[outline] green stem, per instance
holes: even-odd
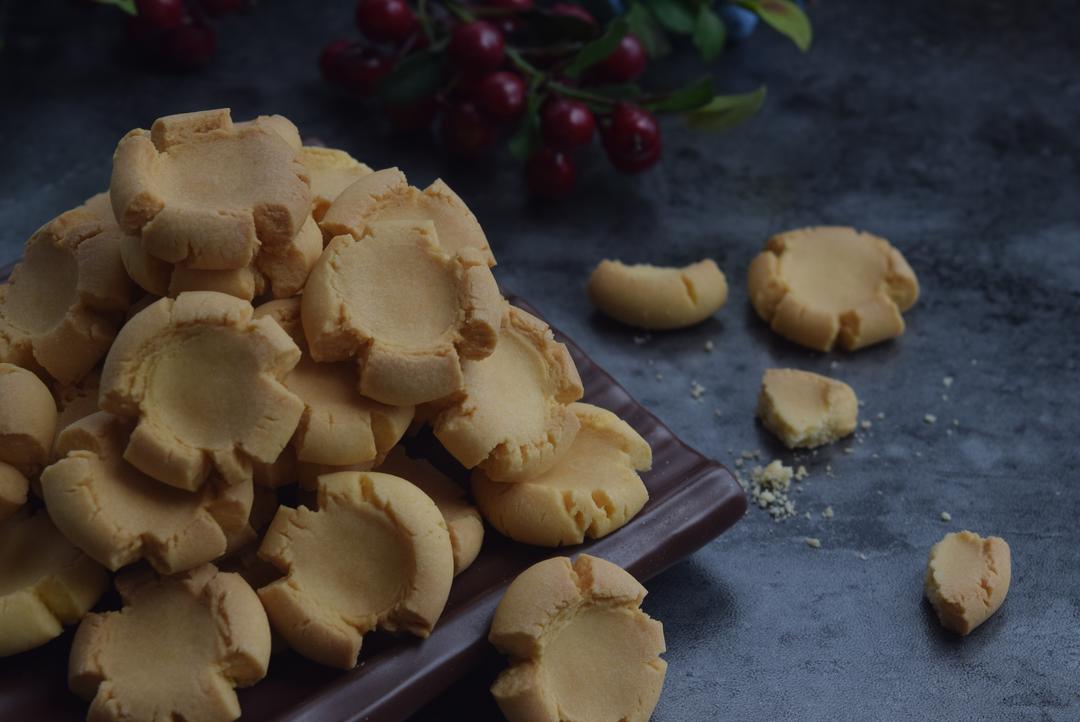
[[[421,25],[422,30],[429,43],[434,39],[434,33],[427,7],[427,0],[418,0],[417,14]]]
[[[475,19],[473,14],[464,7],[455,2],[444,2],[447,10],[461,20],[469,23]]]
[[[555,81],[551,81],[548,85],[550,89],[564,95],[603,105],[613,106],[618,102],[617,100],[606,96],[584,90]]]
[[[505,50],[506,57],[508,57],[515,66],[535,81],[542,82],[547,78],[546,73],[537,68],[526,60],[519,51],[511,47]]]

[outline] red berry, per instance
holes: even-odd
[[[400,43],[408,38],[416,29],[418,24],[416,16],[405,0],[359,0],[356,7],[355,20],[360,31],[369,39],[376,42]]]
[[[619,83],[628,82],[638,77],[644,72],[647,62],[647,55],[641,42],[634,34],[627,34],[621,39],[619,44],[612,54],[595,65],[590,72],[590,78],[606,82]]]
[[[432,97],[406,105],[386,106],[386,112],[391,122],[394,131],[405,133],[411,133],[429,128],[437,113],[439,105],[436,98]]]
[[[579,5],[567,3],[557,3],[551,7],[552,14],[574,17],[582,21],[592,25],[597,25],[596,21],[588,11]]]
[[[241,11],[246,8],[248,4],[248,0],[200,0],[200,4],[207,14],[214,17],[217,17]]]
[[[337,62],[338,84],[349,93],[362,97],[371,96],[376,92],[381,81],[393,70],[394,64],[393,59],[359,43],[353,43],[342,52]]]
[[[167,60],[176,67],[187,70],[201,68],[208,64],[216,52],[216,34],[212,27],[197,22],[187,22],[169,31],[165,38],[164,49]]]
[[[465,156],[476,155],[492,143],[495,136],[495,129],[489,120],[484,116],[472,102],[458,102],[450,107],[444,114],[442,122],[442,135],[444,143],[451,152]]]
[[[636,173],[648,169],[659,160],[661,153],[661,134],[655,119],[649,112],[637,106],[621,102],[603,122],[601,132],[603,145],[610,160],[617,169],[625,173]]]
[[[524,12],[532,9],[534,6],[533,0],[488,0],[487,5],[492,7],[517,12]]]
[[[591,140],[595,129],[595,119],[593,113],[586,104],[578,100],[562,98],[555,98],[546,103],[541,113],[541,131],[544,139],[548,144],[557,148],[568,149],[588,144]]]
[[[328,43],[321,52],[319,59],[320,70],[325,80],[332,83],[339,83],[341,78],[341,60],[352,44],[350,40],[343,38],[339,38]]]
[[[566,152],[546,147],[542,147],[531,155],[526,166],[526,177],[530,190],[538,196],[555,199],[567,195],[574,187],[576,180],[576,168],[573,160]]]
[[[145,19],[150,25],[160,28],[177,28],[182,22],[186,13],[183,0],[136,0],[135,4],[137,16]]]
[[[485,76],[476,84],[474,96],[481,109],[489,115],[500,120],[512,121],[519,117],[524,110],[526,97],[526,83],[520,75],[509,71],[498,71]]]
[[[504,59],[504,39],[500,30],[492,23],[482,20],[476,20],[459,25],[453,32],[449,46],[450,55],[462,69],[472,72],[483,72],[497,69]]]

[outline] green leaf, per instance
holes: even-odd
[[[647,109],[658,112],[684,112],[698,110],[710,103],[714,99],[713,83],[711,77],[704,77],[679,90],[674,91],[663,98],[644,104]]]
[[[626,20],[620,19],[611,23],[607,30],[601,37],[585,45],[575,58],[569,63],[565,70],[566,75],[572,78],[578,78],[583,71],[610,56],[615,50],[624,36],[630,31]]]
[[[703,3],[700,7],[694,29],[693,36],[693,41],[702,59],[707,63],[715,60],[723,50],[726,40],[726,27],[721,18],[715,14],[707,3]]]
[[[406,56],[379,85],[379,95],[383,101],[390,105],[406,105],[434,95],[442,85],[444,76],[445,52],[441,49],[435,50],[427,49]]]
[[[672,32],[689,35],[693,33],[695,25],[695,16],[692,10],[685,4],[679,0],[645,0],[648,7],[663,26]]]
[[[765,22],[779,32],[791,39],[796,46],[804,52],[808,51],[812,42],[812,29],[809,19],[800,7],[790,0],[738,0],[739,4],[754,11]]]
[[[526,161],[536,146],[539,133],[539,111],[542,99],[539,94],[533,89],[528,96],[525,114],[513,136],[508,140],[508,148],[512,156],[519,161]]]
[[[657,58],[668,55],[671,51],[671,45],[662,28],[659,27],[656,21],[648,9],[638,2],[632,2],[625,18],[631,31],[642,43],[650,57]]]
[[[731,129],[746,120],[759,110],[766,96],[766,89],[763,85],[755,91],[743,95],[716,96],[706,105],[685,115],[686,122],[691,128],[715,132],[721,132]]]
[[[137,12],[135,5],[135,0],[94,0],[103,5],[113,5],[129,15],[135,16]]]

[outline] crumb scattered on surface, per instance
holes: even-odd
[[[690,392],[691,397],[696,400],[699,400],[706,391],[706,388],[695,380],[691,381]]]
[[[948,522],[952,521],[952,517],[950,513],[946,511],[942,511],[940,515],[941,521]]]
[[[714,411],[714,415],[718,417],[722,417],[722,412],[720,408],[715,408]]]
[[[762,509],[766,510],[776,522],[795,515],[795,506],[788,496],[794,472],[790,466],[786,466],[779,460],[774,460],[765,466],[756,466],[751,470],[749,482],[738,473],[737,478],[749,494],[752,502]]]
[[[928,413],[924,415],[923,419],[926,424],[935,424],[937,421],[937,416]]]
[[[843,451],[844,451],[845,454],[850,454],[854,453],[854,447],[845,447]]]
[[[915,454],[916,457],[921,458],[923,455],[921,451],[916,451]]]
[[[656,379],[659,380],[663,380],[663,374],[659,372],[658,371],[655,375]]]
[[[711,339],[704,342],[704,349],[707,353],[713,351],[714,347],[714,343]]]
[[[886,418],[886,416],[884,412],[878,412],[876,417],[880,420],[882,420]]]
[[[827,506],[822,512],[822,517],[826,519],[832,519],[834,516],[834,512],[832,506]]]
[[[839,368],[839,362],[838,362],[834,360],[830,362],[830,369],[835,370]]]
[[[955,379],[951,376],[945,376],[942,381],[943,385],[947,388],[951,387]]]
[[[958,419],[954,419],[953,418],[952,423],[954,427],[958,427],[959,425],[959,421]]]
[[[947,402],[949,399],[949,398],[948,394],[942,394],[941,396],[942,400]]]
[[[633,342],[637,345],[641,345],[645,344],[649,340],[650,336],[646,334],[647,335],[635,335],[633,338]]]
[[[804,465],[799,465],[796,470],[794,475],[795,481],[801,481],[809,476],[809,472]]]
[[[861,552],[857,554],[858,558],[864,561],[868,560],[868,556],[864,553]]]
[[[821,541],[817,538],[811,537],[807,537],[805,540],[806,545],[811,548],[816,549],[821,549]]]
[[[868,420],[864,420],[860,422],[860,425],[863,430],[868,430],[873,427],[872,426],[872,422]]]

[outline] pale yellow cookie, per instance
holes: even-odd
[[[256,260],[256,267],[267,278],[273,297],[278,298],[287,298],[295,295],[303,289],[310,273],[323,251],[323,242],[321,232],[314,218],[309,217],[295,238],[282,248],[265,248]]]
[[[378,222],[367,227],[362,237],[336,236],[316,264],[302,296],[303,326],[313,358],[318,362],[356,360],[359,370],[358,388],[362,394],[385,404],[407,406],[443,398],[461,389],[463,360],[484,358],[493,352],[506,306],[489,269],[473,249],[464,249],[460,255],[450,256],[439,247],[432,222]]]
[[[853,433],[856,427],[859,406],[855,391],[847,384],[815,373],[793,369],[767,369],[764,374],[758,401],[757,414],[763,425],[773,433],[790,448],[812,448],[833,442]]]
[[[581,398],[583,391],[579,375],[566,347],[555,340],[549,326],[522,310],[512,307],[503,325],[495,352],[488,359],[464,362],[464,391],[437,415],[433,425],[434,434],[449,452],[467,468],[479,467],[494,481],[518,481],[539,475],[552,467],[569,448],[579,428],[578,418],[568,404]]]
[[[236,555],[248,552],[255,555],[259,541],[275,515],[279,504],[278,493],[274,487],[253,485],[253,499],[249,513],[243,523],[229,528],[226,532],[226,548],[225,555],[215,563],[221,568],[221,559],[226,559]],[[239,571],[234,569],[226,569],[226,571]],[[243,575],[251,584],[251,579]]]
[[[0,361],[42,370],[62,383],[75,383],[104,356],[117,332],[125,310],[131,302],[133,289],[121,262],[120,247],[123,234],[110,217],[102,218],[102,200],[96,196],[83,206],[66,212],[41,227],[27,242],[22,260],[12,272],[8,282],[0,285]]]
[[[926,596],[935,610],[942,626],[960,635],[967,635],[984,622],[1000,608],[1009,590],[1011,578],[1011,553],[1007,542],[999,537],[983,538],[967,530],[948,534],[931,548],[924,583]]]
[[[170,487],[147,476],[121,458],[134,422],[99,411],[77,422],[61,432],[55,448],[61,460],[46,468],[41,477],[42,495],[55,525],[78,547],[112,571],[144,558],[161,574],[171,574],[193,568],[224,555],[230,535],[242,532],[247,526],[253,502],[252,481],[230,484],[214,478],[195,492]]]
[[[325,665],[347,669],[355,667],[363,635],[377,628],[392,631],[405,631],[426,639],[440,616],[449,593],[454,568],[451,544],[442,516],[432,500],[413,485],[397,477],[371,472],[341,472],[319,478],[318,509],[280,507],[260,549],[260,556],[274,563],[287,576],[259,590],[259,595],[275,628],[297,652]]]
[[[662,330],[684,328],[701,322],[713,315],[727,301],[728,289],[724,274],[710,258],[681,268],[659,267],[645,264],[627,265],[617,260],[602,260],[593,271],[587,285],[587,293],[594,304],[605,314],[623,323],[649,330]]]
[[[836,345],[851,351],[901,335],[905,327],[901,312],[909,309],[917,301],[919,290],[917,279],[903,256],[884,239],[846,227],[811,227],[786,232],[770,238],[766,249],[752,261],[749,271],[748,289],[753,307],[776,333],[796,343],[815,350],[828,351]]]
[[[601,538],[623,526],[639,512],[650,496],[637,471],[651,469],[652,453],[648,443],[626,423],[609,411],[589,404],[575,403],[570,407],[580,421],[580,429],[565,455],[548,471],[522,482],[508,483],[489,480],[482,470],[474,471],[472,477],[473,495],[485,519],[504,535],[523,543],[551,547],[583,543],[585,537]]]
[[[272,318],[254,319],[251,304],[227,295],[213,292],[191,292],[159,300],[132,318],[120,333],[104,364],[99,401],[103,411],[138,420],[123,457],[152,478],[188,490],[198,489],[214,467],[229,484],[252,479],[252,461],[274,462],[296,429],[304,409],[303,403],[280,382],[300,359],[300,349]]]
[[[468,502],[464,489],[440,472],[426,460],[409,458],[403,447],[399,446],[391,450],[385,461],[378,467],[377,471],[403,478],[417,486],[434,501],[442,515],[449,533],[453,554],[455,576],[472,564],[481,549],[484,529],[480,515],[476,508]]]
[[[343,190],[326,212],[320,224],[325,238],[348,234],[358,238],[364,235],[369,224],[379,221],[431,221],[435,226],[438,242],[451,255],[470,249],[478,253],[487,265],[494,266],[495,260],[480,224],[459,196],[441,180],[436,180],[423,191],[409,185],[403,173],[396,168],[388,168],[364,176]]]
[[[267,316],[274,319],[293,339],[302,352],[301,361],[284,377],[283,384],[304,402],[305,409],[291,442],[299,462],[333,466],[375,464],[401,439],[413,417],[413,406],[389,406],[364,397],[357,391],[355,366],[347,363],[317,363],[309,356],[301,322],[301,300],[295,298],[270,302],[255,309],[255,319]]]
[[[309,172],[312,201],[312,213],[316,221],[321,221],[329,207],[344,190],[357,180],[372,173],[372,169],[341,150],[314,146],[305,146],[300,150],[299,159],[305,166]]]
[[[0,658],[37,647],[60,635],[64,625],[74,624],[89,611],[105,591],[108,580],[107,572],[68,541],[53,525],[43,510],[34,515],[18,514],[0,523]]]
[[[207,564],[182,574],[160,579],[144,567],[117,575],[116,585],[124,605],[120,611],[90,614],[83,620],[73,640],[67,680],[72,691],[91,702],[86,719],[96,722],[125,722],[131,720],[179,720],[209,722],[230,722],[242,714],[234,688],[253,685],[267,674],[271,642],[266,614],[252,588],[237,574],[222,572]]]
[[[9,518],[25,505],[28,496],[29,482],[25,475],[15,467],[0,461],[0,522]]]
[[[117,219],[128,232],[140,236],[143,250],[157,259],[195,269],[218,270],[247,268],[261,248],[281,249],[292,241],[310,215],[311,196],[306,168],[297,160],[298,147],[293,145],[296,130],[285,118],[262,118],[246,123],[233,123],[228,108],[168,116],[156,120],[150,131],[139,129],[129,132],[120,142],[115,152],[110,197]]]
[[[660,656],[666,649],[662,625],[639,609],[647,590],[624,570],[605,560],[582,554],[573,561],[563,556],[541,561],[520,574],[510,585],[496,609],[488,640],[510,658],[510,666],[498,676],[491,690],[508,722],[560,722],[568,720],[647,722],[658,702],[668,665]]]
[[[66,427],[79,420],[99,411],[98,400],[100,385],[100,371],[95,369],[90,372],[76,384],[57,386],[53,387],[53,395],[56,401],[57,411],[57,419],[55,427],[55,439],[59,436]],[[57,458],[54,450],[53,459]]]
[[[30,371],[8,363],[0,363],[0,461],[14,466],[27,476],[35,475],[49,460],[57,423],[57,411],[55,402],[46,385]]]

